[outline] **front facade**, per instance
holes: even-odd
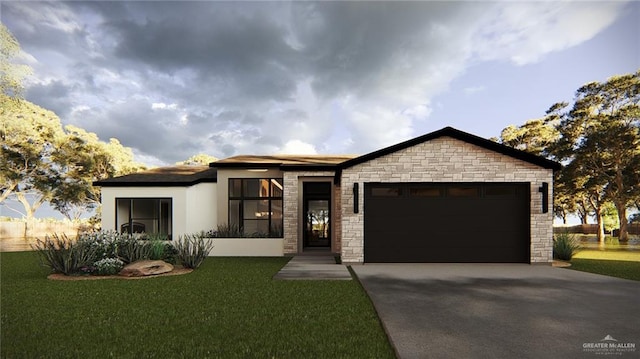
[[[128,181],[122,177],[95,183],[103,187],[103,229],[135,232],[139,224],[168,234],[174,239],[183,234],[215,229],[219,226],[234,226],[262,238],[240,239],[218,239],[213,255],[287,255],[325,252],[339,254],[344,263],[390,262],[499,262],[550,263],[552,259],[552,190],[553,171],[559,168],[559,164],[450,128],[443,129],[363,156],[237,156],[212,163],[209,168],[195,169],[189,180],[172,177],[173,183],[169,187],[167,181]],[[137,218],[136,207],[155,208]],[[152,186],[161,182],[166,186]]]

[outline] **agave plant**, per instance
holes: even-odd
[[[213,243],[207,240],[203,234],[189,234],[179,237],[179,240],[173,244],[177,252],[177,257],[184,267],[195,269],[199,267],[211,251],[213,248]]]
[[[46,236],[44,240],[38,239],[33,247],[39,255],[43,265],[49,267],[55,273],[62,273],[66,275],[71,275],[81,272],[81,268],[92,265],[96,256],[97,248],[86,243],[88,242],[71,240],[64,234],[61,236],[55,234],[51,236]]]

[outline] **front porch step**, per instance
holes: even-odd
[[[294,256],[273,278],[277,280],[352,280],[351,275],[346,266],[341,264],[336,264],[334,256],[303,256]]]

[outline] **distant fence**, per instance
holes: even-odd
[[[65,234],[68,236],[73,236],[77,235],[78,231],[86,225],[78,223],[66,222],[52,222],[38,221],[30,223],[30,237],[42,237],[55,233],[60,234]],[[22,221],[0,221],[0,238],[18,238],[25,237],[26,229],[26,222]]]
[[[559,233],[564,232],[564,233],[587,234],[597,234],[598,230],[598,224],[579,224],[581,225],[565,226],[560,226],[554,227],[554,233]],[[629,235],[640,235],[640,223],[634,223],[627,226]],[[612,235],[617,236],[619,230],[614,230]]]

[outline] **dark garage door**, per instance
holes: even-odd
[[[530,236],[529,183],[401,183],[391,184],[365,183],[364,218],[365,222],[364,245],[365,262],[481,262],[528,263],[530,259]]]

